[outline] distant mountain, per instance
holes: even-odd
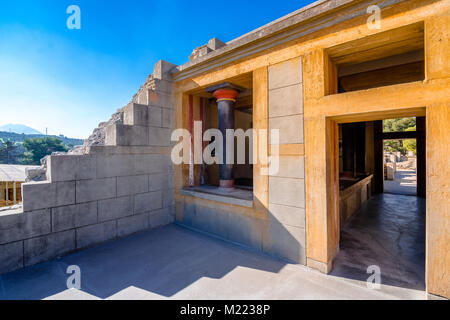
[[[8,124],[6,125],[0,126],[0,131],[16,133],[21,134],[42,134],[42,133],[30,127],[20,124]]]

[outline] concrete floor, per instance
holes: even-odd
[[[289,264],[224,241],[174,225],[170,225],[162,228],[133,235],[129,237],[88,249],[45,263],[6,274],[0,276],[0,299],[191,299],[421,299],[434,298],[421,291],[383,285],[379,290],[367,289],[367,283],[323,274],[302,266]],[[66,270],[69,265],[78,265],[81,270],[81,290],[67,289],[66,284],[68,276]]]
[[[404,195],[416,195],[417,189],[417,175],[415,170],[402,169],[397,169],[394,175],[394,180],[384,180],[384,189],[385,193],[399,194]]]
[[[425,200],[414,196],[397,195],[384,193],[374,196],[366,202],[344,227],[341,231],[340,251],[334,263],[333,275],[345,278],[361,280],[367,279],[367,266],[376,265],[381,268],[381,280],[383,284],[419,290],[425,290]]]

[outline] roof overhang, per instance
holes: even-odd
[[[320,30],[352,19],[367,14],[367,5],[369,1],[357,0],[320,0],[246,34],[227,43],[227,45],[194,60],[177,67],[172,70],[173,77],[175,81],[179,81],[190,78],[200,74],[274,47],[294,40]],[[372,2],[376,3],[380,8],[391,6],[403,0],[384,0]]]

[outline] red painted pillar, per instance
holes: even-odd
[[[234,118],[234,107],[237,97],[242,90],[242,88],[229,83],[224,83],[211,87],[206,90],[214,95],[212,96],[217,99],[218,107],[218,128],[221,132],[223,137],[223,163],[219,165],[220,179],[220,187],[225,188],[234,188],[234,163],[227,163],[226,149],[227,143],[226,132],[229,128],[234,130],[235,125]],[[234,141],[229,142],[234,144]]]

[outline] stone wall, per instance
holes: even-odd
[[[279,168],[278,172],[269,176],[269,235],[274,253],[297,263],[306,264],[305,245],[305,208],[304,155],[294,154],[287,154],[281,152],[279,158]],[[280,150],[284,145],[295,145],[302,146],[304,142],[303,127],[303,95],[302,62],[301,58],[297,58],[268,67],[269,108],[269,130],[279,129],[279,146]]]
[[[174,121],[173,105],[170,95],[172,84],[169,72],[173,65],[160,60],[146,83],[128,105],[115,114],[114,121],[100,124],[95,133],[97,140],[93,143],[87,143],[74,154],[52,155],[47,160],[46,181],[32,182],[23,184],[23,210],[3,211],[0,216],[0,274],[54,258],[75,250],[91,246],[144,230],[168,224],[174,221],[173,167],[170,157],[170,137]]]

